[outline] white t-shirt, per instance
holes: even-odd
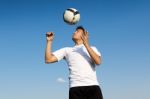
[[[72,47],[66,47],[58,50],[54,52],[53,51],[53,55],[55,55],[59,62],[61,59],[65,59],[68,65],[69,69],[69,83],[70,87],[85,86],[95,85],[99,85],[97,79],[96,75],[96,71],[95,69],[96,67],[93,61],[92,61],[88,52],[83,44],[80,45],[79,45]],[[101,56],[100,52],[95,48],[97,47],[90,47],[100,56]]]

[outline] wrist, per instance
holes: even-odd
[[[52,43],[52,41],[51,40],[47,40],[47,43]]]
[[[84,43],[85,47],[89,47],[89,43]]]

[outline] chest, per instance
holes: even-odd
[[[68,49],[66,57],[67,60],[72,61],[90,61],[91,60],[90,56],[85,48],[81,47],[82,48],[72,48]]]

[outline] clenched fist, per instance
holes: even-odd
[[[47,41],[52,41],[54,37],[54,33],[52,32],[48,32],[47,31],[46,36]]]

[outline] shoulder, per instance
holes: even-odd
[[[66,53],[70,51],[71,49],[72,51],[72,47],[64,47],[60,49],[62,51]]]
[[[63,47],[58,50],[67,50],[71,48],[69,47]]]

